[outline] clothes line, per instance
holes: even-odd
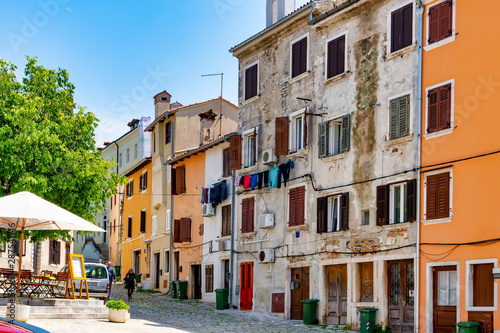
[[[243,186],[244,189],[250,190],[261,189],[267,187],[269,191],[273,188],[281,188],[281,184],[286,185],[290,178],[290,172],[294,167],[294,162],[290,160],[288,161],[268,170],[252,174],[240,176],[235,176],[235,186]]]

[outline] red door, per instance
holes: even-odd
[[[240,279],[241,277],[240,286],[240,310],[251,310],[253,303],[253,262],[247,262],[245,263],[241,263],[240,270]]]

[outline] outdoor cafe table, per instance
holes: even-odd
[[[54,288],[53,290],[54,285],[53,282],[55,282],[56,278],[50,275],[33,275],[33,280],[39,284],[39,287],[35,289],[33,293],[37,295],[38,295],[38,297],[42,296],[47,297],[54,297]]]

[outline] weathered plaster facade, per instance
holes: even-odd
[[[292,159],[295,166],[290,175],[292,181],[280,189],[244,191],[237,198],[238,208],[244,198],[255,197],[255,225],[260,214],[274,213],[276,227],[269,229],[255,229],[254,233],[240,234],[241,213],[236,215],[238,266],[243,262],[254,262],[253,311],[271,312],[271,293],[285,293],[284,313],[278,315],[291,318],[291,268],[309,267],[309,298],[319,298],[319,320],[323,323],[329,322],[328,268],[334,265],[346,265],[347,287],[345,313],[339,323],[349,323],[356,328],[358,324],[357,309],[361,307],[378,307],[377,322],[389,323],[388,298],[388,260],[415,259],[416,226],[409,222],[393,225],[377,226],[377,186],[415,179],[417,162],[417,71],[418,59],[415,36],[418,26],[415,3],[413,3],[413,44],[392,54],[389,49],[391,12],[413,2],[404,0],[359,0],[315,23],[308,20],[313,5],[309,4],[264,31],[230,50],[239,60],[239,134],[257,127],[258,156],[256,166],[238,171],[242,175],[268,170],[271,166],[262,164],[262,152],[275,147],[275,119],[307,110],[307,146],[298,152],[278,157],[277,165]],[[348,215],[348,230],[321,234],[317,232],[317,198],[349,192]],[[324,159],[318,157],[318,124],[335,119],[350,114],[350,150]],[[389,100],[408,94],[410,102],[409,133],[401,138],[389,141]],[[345,72],[326,80],[326,50],[328,41],[345,34]],[[289,228],[289,190],[301,186],[305,186],[305,224]],[[308,38],[307,72],[291,79],[291,43],[304,37]],[[363,262],[373,262],[373,301],[360,302],[359,264]],[[245,68],[258,62],[258,96],[245,101]],[[260,249],[275,249],[275,263],[259,264],[256,255]],[[362,213],[369,210],[369,225],[362,225]],[[319,7],[313,13],[314,18],[326,10]],[[237,269],[236,286],[241,279]],[[413,302],[413,291],[406,296]],[[238,305],[239,296],[235,295],[234,305]]]

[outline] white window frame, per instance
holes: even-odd
[[[341,222],[341,195],[332,195],[327,197],[327,233],[339,232],[342,231]],[[335,200],[337,200],[337,224],[335,227],[333,224],[333,220],[332,207],[335,203]]]
[[[390,225],[406,223],[406,217],[404,213],[405,209],[407,210],[408,209],[407,205],[405,191],[402,189],[406,188],[406,192],[408,190],[407,187],[407,183],[405,182],[398,182],[400,183],[396,183],[389,185],[389,223]],[[402,208],[400,212],[400,219],[402,216],[402,222],[395,223],[394,210],[395,198],[394,196],[396,187],[401,187],[400,196],[400,200],[402,200],[403,207]]]
[[[258,60],[244,67],[243,72],[243,94],[242,98],[244,102],[249,102],[259,97],[260,95],[260,61]],[[254,96],[248,99],[246,99],[246,70],[254,66],[255,65],[257,65],[257,94]]]
[[[429,37],[429,18],[428,20],[429,9],[432,7],[448,0],[440,0],[432,3],[433,0],[423,0],[423,4],[425,5],[425,13],[426,23],[424,29],[426,30],[426,34],[424,48],[425,51],[429,51],[444,45],[455,41],[456,31],[456,0],[452,0],[452,4],[453,8],[452,13],[452,35],[449,37],[435,43],[430,44],[428,43]]]
[[[413,100],[413,94],[411,90],[392,96],[391,96],[387,99],[388,107],[389,113],[388,111],[387,126],[387,141],[391,141],[400,140],[404,138],[406,138],[413,135],[413,130],[412,132],[413,126],[413,117],[415,113],[413,109],[415,104]],[[390,126],[391,120],[390,109],[391,101],[398,99],[405,96],[409,96],[409,98],[410,106],[408,110],[409,114],[408,126],[409,132],[408,130],[408,135],[393,139],[390,139]]]
[[[152,215],[151,220],[152,221],[151,234],[152,237],[156,236],[157,232],[157,215],[155,214],[156,215]]]
[[[473,274],[472,270],[473,265],[480,264],[494,264],[494,268],[498,268],[498,258],[492,258],[488,259],[468,260],[466,262],[466,268],[465,301],[466,311],[474,311],[478,312],[483,311],[497,311],[498,305],[498,296],[497,279],[494,279],[494,306],[490,307],[473,306]]]
[[[289,49],[290,56],[289,57],[290,61],[289,70],[289,80],[291,80],[296,79],[309,72],[310,70],[310,40],[309,33],[306,33],[295,39],[290,42]],[[307,38],[307,49],[306,54],[307,52],[306,65],[306,71],[294,77],[292,77],[293,60],[293,54],[292,49],[294,44],[300,41],[305,38]]]
[[[453,131],[455,126],[454,121],[455,97],[455,78],[430,86],[425,89],[425,122],[424,135],[423,135],[425,139],[430,139],[441,136],[451,134]],[[450,127],[451,128],[432,133],[427,132],[428,127],[429,109],[429,104],[428,91],[442,86],[446,85],[451,83],[451,92],[450,115]]]
[[[136,144],[138,143],[134,144],[134,159],[135,161],[138,157],[138,144]]]
[[[461,291],[460,286],[460,261],[451,261],[449,262],[439,262],[427,263],[426,268],[426,326],[428,331],[432,333],[433,321],[433,305],[434,301],[433,294],[433,268],[437,267],[450,266],[455,266],[457,273],[456,287],[457,293],[457,302],[456,309],[457,313],[456,322],[460,322],[460,311],[461,307],[460,302],[461,298],[460,295]]]
[[[448,167],[450,168],[445,168],[431,171],[427,172],[424,172],[424,179],[423,208],[424,218],[422,221],[423,225],[432,224],[447,223],[452,221],[453,215],[453,167]],[[429,220],[426,219],[427,209],[426,201],[427,199],[427,177],[430,176],[443,173],[447,173],[445,172],[450,172],[449,189],[450,195],[449,202],[450,216],[446,218]]]
[[[296,188],[303,187],[305,188],[304,199],[304,224],[296,226],[287,226],[290,228],[295,228],[305,226],[303,225],[308,225],[308,207],[307,203],[308,195],[308,187],[306,182],[302,182],[294,185],[291,185],[288,187],[286,205],[286,224],[290,223],[290,218],[289,214],[290,210],[290,190]]]
[[[411,47],[415,44],[417,39],[416,32],[416,24],[418,24],[418,20],[416,20],[415,9],[416,11],[416,5],[414,1],[410,0],[402,3],[397,6],[391,8],[387,16],[387,49],[390,51],[387,53],[391,54],[395,52],[401,51]],[[398,50],[394,51],[392,49],[392,16],[393,12],[406,6],[411,3],[412,5],[413,3],[412,10],[412,43],[408,46]]]
[[[289,115],[290,128],[289,133],[289,150],[292,154],[300,151],[305,149],[304,142],[304,134],[308,135],[304,131],[305,120],[305,116],[306,108],[301,109],[301,110],[294,112]],[[302,147],[301,149],[296,149],[296,144],[297,136],[295,124],[295,120],[299,118],[302,118],[302,128],[300,140]]]
[[[247,130],[243,132],[242,136],[243,140],[243,159],[244,163],[243,165],[243,169],[256,167],[258,165],[259,157],[258,141],[259,135],[259,126],[255,127]],[[255,132],[255,161],[254,165],[249,166],[249,155],[248,138],[254,135]]]
[[[343,136],[342,129],[342,117],[336,118],[328,121],[328,139],[327,137],[328,142],[327,157],[336,156],[342,154],[342,140]],[[336,126],[340,126],[339,132],[340,138],[337,140]],[[338,146],[338,151],[336,154],[335,150]],[[335,126],[335,128],[332,127]]]
[[[347,66],[348,62],[348,45],[347,40],[348,34],[347,30],[346,30],[341,33],[340,33],[329,39],[325,42],[325,66],[324,77],[325,81],[334,79],[335,78],[339,77],[339,76],[348,72]],[[329,60],[328,44],[332,41],[338,38],[343,37],[341,36],[345,36],[345,45],[344,66],[344,72],[336,75],[329,78],[328,75],[328,58]]]

